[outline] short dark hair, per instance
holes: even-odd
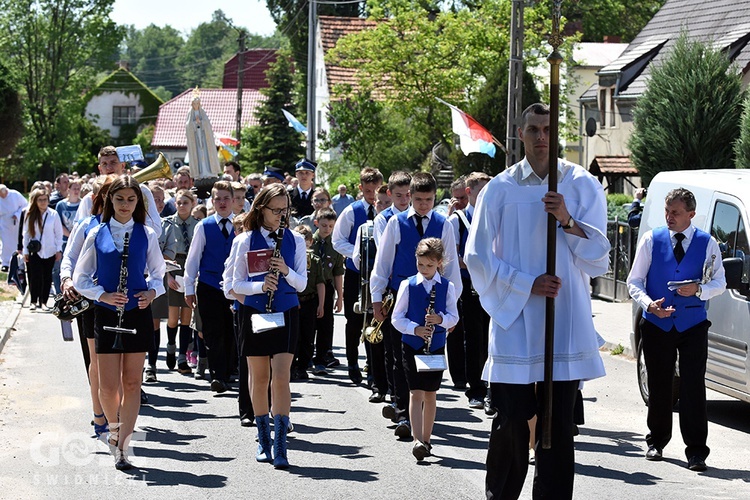
[[[437,189],[437,183],[434,177],[429,172],[417,172],[411,176],[410,191],[412,194],[417,192],[424,193],[430,193],[428,192],[436,193]]]
[[[397,187],[409,186],[411,181],[412,176],[408,172],[402,171],[395,171],[389,177],[387,186],[390,191]]]
[[[337,218],[337,214],[333,209],[329,208],[322,208],[324,209],[317,210],[314,215],[314,220],[326,220],[335,221]]]
[[[105,156],[117,156],[117,151],[115,147],[110,145],[111,146],[105,146],[101,148],[98,154],[98,160]]]
[[[457,189],[464,189],[466,186],[466,182],[465,184],[466,177],[462,175],[456,179],[451,183],[450,188],[451,191]]]
[[[379,194],[387,194],[388,190],[388,186],[387,184],[383,184],[377,189],[376,193]]]
[[[213,198],[217,191],[223,190],[229,192],[233,197],[234,191],[230,182],[221,180],[223,181],[216,181],[211,190],[211,197]]]
[[[677,188],[668,192],[665,198],[665,203],[670,204],[676,201],[681,201],[685,204],[687,211],[691,211],[691,212],[696,210],[696,201],[693,193],[685,188]]]
[[[225,166],[229,166],[233,167],[234,171],[238,173],[241,173],[241,168],[239,164],[235,161],[229,161],[225,163]]]
[[[523,129],[527,123],[528,117],[533,114],[540,115],[550,115],[550,109],[548,105],[543,103],[534,103],[525,109],[522,114],[522,119],[521,128]]]
[[[383,184],[383,175],[378,169],[370,167],[366,167],[361,170],[360,175],[360,184]]]

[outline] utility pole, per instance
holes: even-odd
[[[520,126],[520,121],[522,110],[523,57],[524,35],[524,24],[523,17],[525,0],[512,0],[509,67],[508,84],[507,125],[506,146],[508,151],[506,158],[506,166],[510,166],[520,161],[521,144],[517,136],[517,130]]]
[[[239,143],[241,143],[242,114],[243,83],[244,65],[244,58],[246,34],[244,29],[239,29],[239,36],[238,41],[239,45],[237,79],[237,99],[236,122],[236,138]],[[239,151],[239,144],[237,150]]]
[[[308,159],[315,161],[316,146],[315,142],[316,138],[316,129],[315,84],[316,80],[315,75],[315,39],[316,41],[315,33],[317,6],[315,0],[309,0],[308,41],[307,88],[307,151],[306,155]]]

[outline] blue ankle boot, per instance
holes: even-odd
[[[272,446],[273,446],[270,435],[270,420],[268,414],[255,417],[258,433],[258,449],[256,455],[256,460],[259,462],[267,462],[269,463],[273,461],[272,454]]]
[[[289,467],[289,463],[287,459],[287,434],[289,423],[289,416],[274,415],[274,458],[273,462],[274,468],[281,469],[285,469]]]

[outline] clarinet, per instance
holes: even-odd
[[[127,295],[128,264],[129,250],[129,243],[130,237],[129,233],[125,233],[123,240],[123,247],[117,292],[122,293]],[[123,318],[125,310],[125,305],[116,307],[118,315],[118,323],[116,327],[105,326],[103,330],[108,331],[115,332],[116,334],[112,349],[121,351],[124,349],[121,335],[124,333],[133,334],[137,333],[135,329],[128,329],[122,327]]]
[[[281,249],[284,232],[286,221],[286,217],[282,215],[279,227],[276,232],[275,247],[272,257],[277,258],[281,256]],[[274,298],[275,291],[271,290],[267,292],[268,295],[266,309],[266,313],[273,313],[272,302]],[[279,273],[279,269],[274,269],[270,271],[273,275],[278,277]]]
[[[435,313],[435,304],[436,294],[435,285],[430,292],[429,301],[429,305],[426,313],[430,315]],[[431,351],[432,333],[434,333],[435,325],[431,324],[425,326],[431,330],[430,334],[426,340],[426,344],[424,348],[424,353],[429,355]]]

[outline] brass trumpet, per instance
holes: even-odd
[[[148,166],[132,175],[132,177],[140,183],[146,182],[154,179],[165,178],[172,178],[172,173],[170,165],[164,154],[160,152],[156,160]]]
[[[362,340],[366,340],[372,344],[376,344],[382,342],[383,336],[381,329],[383,321],[379,321],[374,318],[371,321],[370,326],[364,327],[362,334]],[[395,301],[393,294],[389,292],[383,299],[382,304],[382,312],[384,316],[388,315]]]

